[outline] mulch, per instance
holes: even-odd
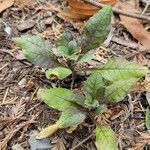
[[[45,87],[49,88],[55,86],[67,87],[71,83],[69,79],[63,82],[56,79],[48,80],[46,78],[43,70],[29,63],[22,55],[21,51],[14,45],[12,38],[24,35],[30,35],[41,34],[44,38],[49,40],[53,45],[60,33],[66,30],[70,30],[77,39],[81,32],[84,22],[80,23],[67,22],[57,17],[57,13],[54,9],[45,7],[47,4],[52,5],[57,8],[60,8],[66,6],[66,2],[62,0],[35,0],[31,2],[28,0],[24,0],[21,3],[17,3],[0,14],[0,17],[5,24],[0,22],[0,149],[15,150],[15,146],[19,144],[19,149],[28,150],[30,149],[29,139],[31,131],[38,131],[43,127],[55,122],[59,116],[59,112],[50,108],[38,99],[36,95],[37,90],[41,87]],[[128,94],[124,101],[119,103],[114,106],[110,106],[108,112],[99,117],[106,118],[117,135],[119,148],[121,150],[134,150],[150,149],[150,148],[147,144],[150,138],[150,133],[146,130],[145,123],[145,110],[148,105],[145,94],[145,92],[137,92]],[[120,23],[118,19],[116,19],[112,26],[112,30],[104,46],[96,50],[94,59],[87,65],[91,66],[104,63],[111,57],[122,57],[129,60],[133,60],[140,64],[149,66],[150,53],[143,51],[143,47],[132,37]],[[78,144],[80,145],[75,149],[82,150],[95,150],[95,142],[94,144],[95,137],[92,136],[83,143],[82,141],[90,136],[95,127],[89,118],[85,122],[78,126],[79,127],[70,134],[67,129],[60,130],[49,138],[53,145],[53,150],[69,150],[74,148]],[[76,89],[85,79],[79,78],[76,82]],[[5,31],[6,25],[11,29],[11,34],[7,34]]]

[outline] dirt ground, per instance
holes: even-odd
[[[58,86],[65,87],[70,86],[70,81],[69,79],[63,82],[56,79],[48,80],[46,78],[43,70],[33,65],[26,60],[20,51],[13,42],[12,38],[24,35],[31,35],[40,34],[54,44],[55,40],[62,31],[69,30],[73,33],[76,38],[80,35],[84,22],[77,23],[67,22],[57,17],[57,11],[53,8],[62,8],[66,6],[66,2],[63,0],[35,0],[31,1],[27,0],[22,0],[20,3],[19,0],[13,6],[7,9],[0,14],[1,21],[0,22],[0,149],[17,150],[31,150],[31,145],[29,141],[31,133],[39,131],[43,127],[55,122],[59,116],[59,112],[50,108],[38,99],[36,95],[37,90],[41,87],[47,87]],[[148,105],[147,98],[146,100],[145,92],[138,91],[131,93],[121,102],[112,107],[110,105],[108,112],[104,115],[117,135],[119,148],[121,150],[148,150],[150,147],[147,143],[150,141],[150,132],[148,132],[145,126],[145,111]],[[118,18],[114,16],[112,30],[104,46],[98,49],[95,54],[95,58],[87,65],[92,66],[97,64],[104,63],[111,57],[122,57],[129,60],[133,60],[142,65],[150,66],[149,59],[150,61],[150,53],[143,50],[144,49],[121,24]],[[78,128],[70,134],[64,129],[59,131],[49,138],[53,146],[53,150],[69,150],[74,148],[78,144],[80,145],[75,149],[82,150],[95,150],[94,136],[89,137],[94,129],[94,127],[88,118],[85,122],[78,126]],[[75,83],[76,88],[82,83],[84,79],[78,79]],[[7,34],[5,30],[6,26],[11,30],[11,34]],[[146,23],[146,26],[150,28],[150,23]],[[140,9],[144,9],[143,4]],[[48,4],[52,6],[54,7],[48,7]],[[89,139],[84,142],[87,137]]]

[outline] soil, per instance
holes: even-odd
[[[47,9],[47,3],[57,8],[62,8],[66,6],[66,2],[63,0],[34,0],[31,2],[28,0],[24,0],[19,3],[19,0],[13,5],[13,6],[7,9],[0,14],[0,17],[5,24],[0,21],[0,141],[0,149],[16,150],[15,149],[16,144],[20,150],[30,150],[31,148],[29,141],[30,136],[33,131],[38,131],[50,124],[54,123],[59,118],[59,112],[49,107],[37,98],[36,93],[40,87],[46,87],[48,88],[61,86],[62,87],[70,88],[71,84],[71,79],[70,77],[64,81],[60,81],[55,78],[49,80],[45,78],[44,70],[33,65],[24,58],[20,49],[16,47],[13,41],[13,37],[16,37],[24,35],[32,35],[41,34],[44,38],[48,40],[53,44],[60,33],[66,30],[70,30],[76,38],[79,38],[84,22],[76,23],[71,21],[67,22],[57,17],[57,12],[52,9]],[[105,118],[114,130],[118,138],[119,150],[134,150],[150,149],[148,143],[150,139],[150,134],[147,130],[145,124],[145,111],[148,105],[144,91],[131,92],[123,101],[113,106],[109,106],[109,109],[107,113],[100,117]],[[142,47],[120,23],[119,19],[116,17],[113,22],[112,28],[112,32],[109,36],[107,41],[104,46],[96,50],[95,58],[84,66],[94,66],[98,64],[105,63],[110,57],[121,57],[129,60],[133,60],[142,65],[149,66],[150,53],[142,51]],[[53,150],[69,150],[74,148],[78,144],[77,150],[96,150],[95,143],[95,137],[91,135],[95,127],[90,119],[86,119],[85,122],[78,126],[76,130],[73,130],[71,134],[65,129],[60,130],[49,138],[53,146]],[[79,89],[86,77],[81,76],[74,82],[74,88]],[[5,31],[6,25],[11,29],[11,33],[8,35]],[[89,137],[89,139],[84,142],[82,141]],[[150,26],[150,23],[146,23],[147,26]],[[143,5],[140,9],[144,9]]]

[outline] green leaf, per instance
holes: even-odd
[[[93,59],[93,54],[88,52],[87,53],[83,55],[77,63],[77,64],[81,64],[89,61]]]
[[[106,6],[96,14],[90,18],[86,24],[85,28],[84,28],[82,41],[81,45],[82,53],[84,53],[92,49],[99,47],[106,39],[110,30],[111,18],[112,14],[112,10],[111,6]]]
[[[53,75],[58,77],[58,78],[62,80],[70,75],[71,75],[72,71],[70,69],[62,67],[56,67],[58,68],[54,68],[46,71],[46,75],[47,79],[51,79],[49,78]]]
[[[86,115],[82,112],[76,108],[71,108],[69,109],[65,110],[67,111],[62,112],[62,114],[59,119],[58,121],[59,123],[59,128],[66,128],[74,125],[78,125],[84,121],[86,117]]]
[[[71,41],[68,43],[68,48],[69,54],[70,56],[77,53],[78,51],[78,46],[75,40]]]
[[[85,82],[84,85],[84,87],[86,98],[97,99],[104,97],[104,94],[105,86],[103,82],[103,80],[101,74],[97,71],[96,71],[92,73]]]
[[[45,40],[40,36],[26,36],[22,37],[14,38],[15,43],[22,49],[23,53],[28,60],[34,64],[41,67],[46,68],[50,68],[56,66],[58,66],[58,64],[52,51],[52,47],[51,47],[50,43]]]
[[[135,78],[131,78],[124,80],[120,80],[113,82],[110,86],[106,87],[105,91],[105,95],[106,101],[104,102],[112,103],[116,103],[124,99],[127,94],[132,90],[130,89],[133,89],[136,84],[136,82],[139,80]]]
[[[75,40],[73,40],[73,37],[71,33],[69,32],[65,32],[58,38],[57,43],[57,48],[59,52],[62,56],[70,57],[71,56],[77,54],[78,50],[78,46]]]
[[[105,104],[100,104],[98,108],[94,110],[91,111],[91,113],[93,116],[97,116],[107,111],[107,105]]]
[[[148,108],[147,107],[146,114],[146,126],[149,131],[150,129],[150,109]]]
[[[58,50],[62,57],[63,56],[69,56],[68,52],[69,54],[68,49],[68,48],[64,46],[60,46],[56,48],[58,49]]]
[[[140,78],[144,76],[148,73],[148,71],[147,67],[144,67],[140,66],[133,62],[130,62],[124,59],[118,58],[114,58],[116,59],[111,59],[105,64],[99,67],[99,72],[103,78],[104,78],[110,81],[117,81],[121,79],[121,80],[126,79],[128,79],[132,77],[133,78]]]
[[[104,125],[100,125],[102,126],[97,126],[96,129],[96,146],[98,150],[117,150],[117,140],[116,136],[114,132],[111,128],[110,126]]]
[[[86,99],[85,102],[86,107],[85,105],[85,107],[92,109],[98,108],[99,106],[99,102],[95,99]]]
[[[61,111],[63,111],[70,108],[71,107],[76,106],[76,103],[80,105],[80,104],[84,103],[84,99],[80,99],[76,97],[78,96],[75,94],[70,90],[63,88],[53,88],[51,89],[40,89],[38,92],[38,97],[42,99],[48,106],[58,110]]]
[[[64,34],[63,32],[57,40],[57,47],[61,46],[68,47],[68,43],[73,40],[73,37],[71,33],[69,32],[64,32]]]
[[[36,138],[39,139],[47,138],[49,136],[56,132],[58,129],[65,128],[75,125],[78,125],[83,122],[86,117],[86,115],[82,112],[76,108],[72,107],[73,108],[67,109],[63,112],[62,113],[58,121],[54,124],[49,126],[44,129],[42,129],[42,131],[38,134]]]

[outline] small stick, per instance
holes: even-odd
[[[2,106],[4,104],[9,91],[9,87],[7,88],[2,101]]]
[[[150,21],[150,17],[149,16],[141,15],[142,14],[128,13],[124,12],[118,9],[113,8],[113,12],[117,14],[123,15],[129,17],[143,20]],[[81,0],[83,1],[94,6],[100,8],[104,8],[102,7],[107,6],[105,5],[100,3],[95,1],[96,0]]]

